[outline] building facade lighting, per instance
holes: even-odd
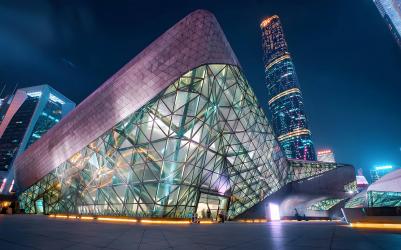
[[[268,102],[272,117],[272,124],[276,135],[287,158],[291,159],[306,160],[316,160],[316,155],[308,126],[308,123],[304,109],[303,99],[296,74],[294,65],[289,52],[279,17],[276,15],[262,21],[261,26],[263,43],[262,44],[264,55],[263,57],[265,66],[265,79],[268,95]]]

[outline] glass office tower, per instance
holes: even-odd
[[[2,183],[5,177],[5,187],[0,188],[0,194],[12,190],[13,176],[11,169],[15,158],[23,152],[32,144],[57,123],[68,113],[75,107],[74,103],[52,88],[47,85],[41,85],[32,87],[24,88],[17,90],[16,93],[6,98],[2,104],[1,110],[2,118],[0,126],[0,176],[2,176]]]
[[[390,30],[396,40],[397,44],[401,47],[401,0],[373,0],[373,1],[376,5],[380,13],[389,27]]]
[[[306,116],[304,110],[303,100],[294,66],[288,48],[280,21],[279,17],[275,15],[264,20],[261,24],[263,44],[266,84],[268,91],[268,103],[271,111],[273,128],[284,151],[287,157],[291,159],[308,160],[316,160],[316,156]]]

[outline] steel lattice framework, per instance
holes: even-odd
[[[28,212],[35,212],[35,200],[43,199],[47,213],[74,213],[79,214],[172,217],[188,217],[196,211],[197,202],[201,192],[228,197],[230,201],[228,217],[234,217],[257,203],[293,179],[294,175],[284,157],[268,123],[264,113],[258,105],[255,95],[238,67],[224,64],[211,64],[195,68],[181,77],[144,106],[117,124],[97,139],[75,154],[38,182],[20,195],[21,206]]]
[[[397,207],[401,206],[401,192],[388,192],[372,191],[368,191],[367,194],[367,202],[369,207]]]
[[[321,200],[313,204],[309,207],[308,206],[308,210],[319,211],[327,211],[331,209],[333,207],[345,199],[334,198],[330,198],[330,199]]]

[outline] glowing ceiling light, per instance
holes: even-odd
[[[279,205],[273,203],[269,203],[270,217],[271,220],[274,221],[280,220],[280,218]]]

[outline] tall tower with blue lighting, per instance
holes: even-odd
[[[272,122],[275,133],[288,159],[311,160],[316,160],[316,155],[311,137],[311,133],[308,128],[308,124],[304,109],[303,99],[295,69],[287,44],[279,17],[275,15],[262,21],[260,26],[262,31],[263,46],[266,84],[268,92],[268,102],[272,117]]]

